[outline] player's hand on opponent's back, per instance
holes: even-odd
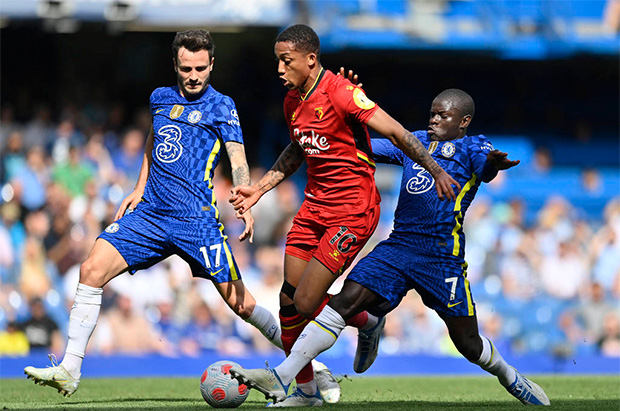
[[[115,221],[119,219],[124,215],[127,210],[133,211],[140,202],[145,191],[143,190],[136,189],[126,197],[122,202],[117,211],[115,215],[114,220]]]
[[[497,170],[506,170],[515,166],[519,164],[521,160],[509,160],[507,157],[507,153],[496,150],[491,150],[487,155],[487,161]]]
[[[345,75],[345,68],[341,66],[338,75],[340,75],[348,79],[350,82],[359,87],[362,88],[362,83],[358,83],[359,79],[357,74],[354,74],[353,70],[349,70],[346,76]]]
[[[239,185],[232,188],[231,193],[231,197],[229,201],[233,206],[238,215],[244,214],[247,211],[260,199],[261,195],[258,188],[254,185],[251,186],[247,185]]]
[[[448,199],[452,201],[456,200],[456,196],[455,191],[452,186],[456,187],[456,193],[459,193],[461,191],[461,187],[459,183],[453,178],[444,170],[442,169],[440,173],[436,176],[432,176],[435,178],[435,185],[438,196],[440,200]]]

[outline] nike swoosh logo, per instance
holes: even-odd
[[[211,276],[215,276],[216,275],[224,269],[224,268],[221,269],[215,272],[211,272],[210,274]]]
[[[154,113],[157,114],[161,112],[164,111],[163,107],[162,109],[159,109]]]
[[[447,305],[449,309],[450,308],[451,308],[458,305],[462,303],[464,301],[460,301],[457,303],[450,303]]]

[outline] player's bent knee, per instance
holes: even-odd
[[[296,293],[294,301],[295,307],[297,311],[302,317],[307,318],[311,318],[320,305],[320,302],[316,304],[309,299],[297,296]]]
[[[80,269],[80,278],[79,282],[86,285],[93,287],[99,288],[105,286],[105,272],[101,270],[100,265],[95,262],[92,258],[89,258],[81,264]]]

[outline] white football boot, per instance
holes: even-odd
[[[290,395],[286,397],[287,398],[280,402],[269,403],[266,407],[317,407],[322,406],[323,402],[321,398],[321,394],[318,390],[314,395],[310,395],[306,394],[300,389],[296,387],[294,392]]]
[[[385,325],[385,317],[381,317],[375,326],[368,330],[358,330],[358,337],[357,348],[353,368],[356,373],[362,373],[368,369],[373,363],[377,357],[381,333]]]
[[[341,394],[341,388],[338,382],[334,377],[329,369],[322,363],[316,360],[312,360],[312,364],[314,372],[314,378],[321,396],[324,401],[328,403],[336,403],[339,401]]]
[[[233,366],[229,371],[232,377],[236,379],[241,383],[262,392],[267,400],[272,399],[275,403],[285,400],[289,387],[284,385],[274,369],[270,368],[262,369],[244,369],[239,367]]]
[[[45,368],[37,368],[29,366],[24,369],[24,373],[26,374],[28,379],[32,379],[36,383],[40,385],[46,385],[56,389],[64,396],[69,397],[77,391],[80,380],[79,378],[74,378],[62,365],[58,365],[56,358],[53,354],[48,355],[53,366]]]
[[[550,401],[542,388],[538,385],[517,372],[516,380],[507,388],[508,392],[518,399],[524,404],[529,405],[541,405],[546,406],[550,405]]]

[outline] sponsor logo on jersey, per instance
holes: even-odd
[[[294,135],[298,142],[298,143],[305,153],[309,155],[319,154],[323,151],[325,151],[330,148],[329,142],[326,137],[320,135],[313,130],[310,130],[310,132],[303,132],[296,128],[294,131]]]
[[[221,269],[215,272],[211,272],[210,274],[211,276],[215,276],[220,273],[220,272],[224,270],[224,268],[221,268]]]
[[[351,85],[350,85],[345,88],[350,91],[351,91],[355,89],[355,87]]]
[[[201,120],[202,114],[200,111],[197,110],[191,111],[188,116],[188,121],[191,123],[197,123]]]
[[[160,128],[157,132],[159,136],[163,136],[163,142],[159,143],[155,148],[156,158],[165,163],[172,163],[179,159],[182,153],[183,149],[182,145],[180,143],[182,133],[180,128],[175,125],[167,125]]]
[[[230,112],[230,113],[233,118],[228,120],[228,124],[231,125],[240,126],[240,123],[237,111],[236,109],[232,109]]]
[[[180,105],[174,105],[171,110],[170,113],[170,118],[173,119],[180,117],[184,110],[184,106]]]
[[[448,308],[452,308],[462,303],[464,301],[460,301],[456,303],[449,303],[447,304]]]
[[[421,166],[417,164],[413,164],[412,168],[417,174],[407,182],[406,189],[410,194],[421,194],[425,193],[431,189],[434,184],[434,180],[430,173]]]
[[[322,120],[324,114],[323,111],[323,107],[318,107],[314,109],[315,111],[315,115],[319,121]]]
[[[456,149],[454,144],[450,142],[445,142],[447,143],[444,143],[441,149],[441,154],[445,157],[449,158],[453,156],[455,153]]]
[[[117,232],[118,231],[120,227],[118,223],[113,223],[106,227],[105,232],[112,234]]]
[[[429,145],[428,151],[430,155],[431,154],[435,152],[438,146],[438,142],[436,141],[432,141]]]
[[[291,123],[295,120],[296,116],[296,112],[293,112],[291,116]]]
[[[163,108],[159,108],[161,109],[156,110],[155,114],[157,114],[165,110]]]
[[[485,142],[481,147],[482,150],[485,151],[492,151],[494,148],[490,142]]]
[[[374,107],[375,103],[367,97],[363,91],[364,90],[358,89],[360,88],[356,88],[353,92],[353,98],[355,103],[359,108],[368,110]]]

